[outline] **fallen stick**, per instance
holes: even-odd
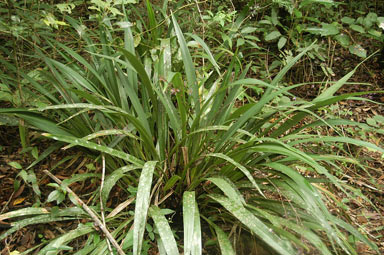
[[[94,221],[95,222],[97,227],[99,227],[108,239],[110,242],[117,250],[120,255],[125,255],[124,251],[123,251],[114,238],[103,224],[97,216],[80,198],[67,186],[66,187],[66,191],[72,195],[81,206],[90,216]],[[42,171],[46,174],[56,182],[60,185],[62,184],[61,180],[60,180],[55,176],[52,174],[47,170]]]

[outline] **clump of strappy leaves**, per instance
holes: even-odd
[[[143,255],[154,243],[161,254],[202,254],[203,248],[224,254],[236,254],[237,233],[244,232],[251,234],[256,242],[260,242],[279,254],[297,254],[297,249],[316,250],[322,254],[332,254],[332,250],[356,254],[355,244],[360,240],[376,251],[376,246],[352,226],[330,213],[325,204],[322,192],[328,188],[320,182],[330,183],[348,195],[351,189],[331,174],[343,162],[355,162],[348,158],[334,155],[315,154],[319,147],[331,146],[335,143],[349,143],[383,152],[381,148],[369,143],[342,136],[324,136],[307,132],[326,125],[337,130],[337,125],[355,125],[351,121],[336,119],[323,119],[315,114],[316,110],[359,94],[333,95],[353,75],[354,69],[311,101],[293,100],[289,92],[303,84],[283,86],[282,81],[287,72],[312,46],[290,60],[270,82],[246,77],[251,64],[242,66],[236,61],[219,65],[221,59],[229,59],[222,53],[213,56],[204,40],[190,33],[186,39],[173,15],[168,17],[166,9],[162,11],[164,22],[158,23],[151,5],[147,2],[149,24],[144,28],[124,20],[117,27],[101,19],[98,30],[89,30],[73,19],[67,17],[67,22],[77,30],[82,29],[81,39],[85,45],[83,49],[74,49],[60,42],[47,39],[60,53],[60,61],[38,52],[47,67],[40,73],[45,83],[31,79],[28,84],[41,98],[41,107],[24,109],[0,109],[3,115],[16,115],[47,137],[59,141],[52,146],[80,147],[95,161],[101,162],[105,159],[106,176],[102,186],[94,194],[95,199],[90,202],[91,208],[100,215],[102,206],[106,214],[106,226],[125,252]],[[14,219],[12,228],[2,233],[0,239],[5,238],[24,226],[66,220],[91,219],[75,201],[75,206],[51,210],[41,207],[30,207],[0,215],[0,220]],[[106,254],[108,243],[90,223],[78,224],[77,228],[42,244],[41,254],[57,254],[62,250],[72,249],[71,242],[85,236],[86,241],[75,254]],[[56,187],[55,195],[50,196],[51,201],[65,198],[65,186],[84,179],[101,178],[100,174],[90,173],[72,177]],[[106,207],[112,190],[118,184],[126,201],[111,208]],[[239,100],[247,90],[261,88],[265,92],[257,99]],[[192,55],[187,46],[189,41],[198,46]],[[200,65],[205,58],[204,69]]]

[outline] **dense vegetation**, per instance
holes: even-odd
[[[368,163],[359,158],[359,154],[345,148],[358,147],[383,155],[382,144],[364,140],[366,134],[383,135],[384,117],[379,113],[367,119],[365,123],[345,118],[346,114],[336,114],[339,102],[347,100],[377,103],[374,99],[380,92],[376,84],[368,86],[365,80],[350,82],[351,77],[369,60],[379,62],[383,40],[384,18],[377,14],[384,10],[378,1],[352,1],[348,4],[331,0],[197,1],[148,1],[124,0],[58,1],[10,1],[0,4],[0,64],[0,125],[17,127],[24,157],[29,159],[29,166],[13,160],[7,163],[19,173],[14,181],[14,193],[27,183],[31,203],[20,208],[3,210],[0,221],[10,225],[0,235],[4,246],[10,245],[13,236],[23,228],[52,223],[71,222],[59,231],[53,227],[51,238],[39,237],[39,242],[28,249],[11,248],[8,252],[28,254],[215,254],[358,254],[358,245],[365,244],[368,250],[379,253],[379,249],[371,235],[351,224],[345,213],[349,199],[357,198],[370,204],[370,200],[354,187],[338,178],[347,168],[368,173]],[[87,171],[71,170],[71,165],[82,156]],[[61,157],[51,168],[44,168],[53,155]],[[345,56],[352,60],[343,66],[336,59]],[[341,192],[344,201],[332,195],[332,191]],[[66,155],[59,154],[60,148],[70,152]],[[360,89],[342,90],[344,85]]]

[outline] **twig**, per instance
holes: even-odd
[[[15,192],[14,190],[11,194],[10,198],[9,198],[5,204],[0,212],[0,214],[4,214],[3,213],[8,206],[11,201],[12,200],[15,193]]]
[[[117,250],[118,254],[123,255],[125,255],[124,251],[120,247],[117,242],[100,220],[96,214],[75,194],[67,185],[66,187],[66,191],[72,195],[81,206],[90,216],[94,221],[97,227],[99,227],[111,243]],[[56,182],[60,185],[62,184],[61,180],[60,180],[55,176],[48,171],[44,170],[42,171],[46,174]]]
[[[102,156],[102,175],[101,180],[100,193],[99,198],[100,196],[100,207],[102,222],[105,228],[106,228],[106,224],[105,220],[104,209],[102,197],[102,193],[104,184],[105,174],[105,157],[103,153]],[[109,250],[111,254],[112,255],[113,255],[113,251],[112,250],[111,245],[108,239],[107,240],[107,245]]]

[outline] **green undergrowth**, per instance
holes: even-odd
[[[316,47],[316,41],[287,60],[272,80],[248,77],[253,62],[243,64],[235,51],[230,58],[224,51],[213,51],[200,36],[192,33],[183,33],[178,24],[179,19],[168,10],[166,3],[160,8],[163,22],[159,22],[154,8],[148,0],[146,18],[139,21],[149,32],[139,36],[133,23],[122,7],[123,22],[108,18],[114,10],[108,5],[95,16],[97,26],[90,29],[83,23],[69,16],[63,21],[76,39],[76,44],[41,35],[47,45],[56,52],[55,57],[38,47],[34,49],[36,58],[44,63],[32,73],[14,67],[12,63],[2,57],[1,62],[22,77],[24,95],[34,99],[13,107],[0,109],[0,116],[9,118],[9,122],[22,120],[21,127],[35,130],[47,138],[56,141],[23,173],[33,178],[38,170],[37,164],[58,148],[78,147],[102,167],[102,174],[94,172],[72,176],[61,184],[51,183],[55,190],[39,204],[0,215],[0,220],[10,220],[13,227],[1,233],[0,240],[4,240],[23,227],[50,222],[75,221],[78,227],[41,244],[23,253],[30,253],[39,249],[39,254],[58,254],[64,250],[76,254],[106,254],[110,251],[116,255],[116,249],[92,224],[93,219],[65,189],[72,183],[94,178],[101,182],[88,204],[101,220],[125,254],[147,254],[150,248],[157,249],[160,254],[200,254],[208,250],[212,253],[235,254],[239,241],[236,233],[242,232],[247,234],[273,254],[298,254],[298,250],[323,254],[357,254],[356,245],[361,242],[376,252],[378,247],[362,233],[327,209],[327,197],[323,195],[319,185],[332,185],[348,197],[354,190],[334,176],[343,163],[359,163],[348,157],[316,152],[319,146],[325,151],[336,143],[351,144],[383,153],[383,149],[371,143],[343,136],[338,127],[346,125],[359,127],[359,123],[341,119],[320,117],[316,112],[342,100],[358,98],[365,93],[334,95],[354,73],[356,68],[337,81],[331,83],[313,100],[296,99],[290,92],[306,84],[283,85],[285,76],[291,68]],[[111,190],[118,185],[126,202],[108,207]],[[333,136],[310,133],[325,125],[336,132]],[[259,98],[247,96],[250,89],[260,92]],[[72,244],[76,240],[81,240],[81,245],[75,251]],[[8,75],[4,80],[9,84],[14,83]],[[59,207],[48,208],[55,201]]]

